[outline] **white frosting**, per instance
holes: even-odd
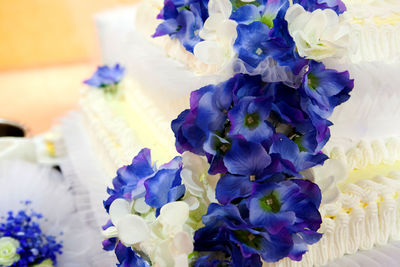
[[[377,177],[374,181],[370,180],[365,180],[361,181],[357,184],[349,184],[345,185],[341,198],[335,203],[320,206],[320,212],[323,217],[323,221],[319,231],[324,234],[321,240],[317,243],[309,247],[309,250],[300,262],[291,261],[290,259],[284,259],[276,263],[264,263],[263,267],[272,266],[276,267],[303,266],[321,266],[333,260],[341,257],[345,254],[353,254],[359,250],[370,249],[375,245],[382,245],[387,243],[390,238],[395,239],[399,237],[400,225],[400,218],[399,214],[400,204],[399,198],[393,192],[400,188],[400,174],[394,174],[393,177]],[[390,190],[393,194],[389,194]]]
[[[396,137],[392,137],[385,139],[379,139],[370,141],[361,140],[357,146],[349,149],[346,152],[345,148],[338,146],[326,151],[330,158],[339,160],[344,163],[348,170],[357,169],[362,169],[370,165],[376,165],[384,163],[391,164],[395,162],[400,160],[400,136]]]

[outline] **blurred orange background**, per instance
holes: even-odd
[[[91,75],[95,68],[100,62],[98,42],[93,16],[97,12],[111,8],[135,3],[139,0],[55,0],[0,0],[0,86],[0,118],[12,119],[24,123],[35,134],[48,130],[55,121],[69,110],[77,106],[82,81]]]

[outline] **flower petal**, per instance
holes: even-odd
[[[160,221],[163,225],[178,226],[182,226],[187,220],[189,216],[189,208],[188,204],[182,201],[175,201],[177,202],[172,202],[165,205],[161,208],[159,219]]]
[[[109,212],[111,219],[112,223],[115,225],[117,225],[119,220],[120,220],[126,216],[127,215],[131,213],[131,205],[128,201],[124,199],[119,198],[115,200],[111,204]]]
[[[117,227],[118,231],[118,235],[122,243],[129,246],[139,243],[145,240],[150,236],[150,232],[149,228],[144,219],[137,215],[129,214],[124,217],[118,221]]]

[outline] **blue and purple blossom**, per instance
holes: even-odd
[[[169,35],[172,39],[177,38],[185,48],[188,51],[193,53],[194,46],[202,40],[199,35],[199,32],[202,28],[205,21],[208,17],[208,0],[165,0],[163,8],[157,18],[164,20],[157,28],[155,34],[154,32],[153,37],[157,37],[165,35]]]
[[[149,149],[145,148],[140,151],[135,157],[130,165],[124,166],[117,170],[117,175],[113,180],[113,188],[108,188],[107,192],[111,196],[104,202],[104,206],[108,212],[109,208],[113,201],[118,198],[122,198],[130,201],[144,197],[147,204],[156,209],[157,216],[161,207],[168,203],[179,199],[185,194],[185,188],[182,182],[180,175],[182,168],[182,161],[181,157],[176,157],[168,163],[162,165],[158,168],[152,165],[151,157],[151,153]]]
[[[114,65],[116,66],[111,67],[104,65],[106,66],[99,66],[96,71],[92,76],[90,79],[84,81],[85,84],[96,87],[100,88],[115,87],[122,79],[124,75],[125,70],[126,69],[118,64]]]
[[[302,178],[301,172],[324,162],[328,158],[320,151],[330,138],[329,128],[332,124],[328,119],[335,107],[346,101],[354,85],[348,73],[326,69],[323,64],[300,57],[296,49],[296,45],[289,33],[285,15],[290,2],[285,0],[258,0],[249,3],[232,0],[233,12],[230,18],[238,23],[237,30],[238,37],[234,43],[239,62],[243,62],[248,73],[254,74],[263,61],[272,59],[277,65],[289,69],[296,81],[266,83],[260,75],[237,74],[229,80],[216,85],[208,85],[191,93],[190,108],[182,112],[171,124],[176,140],[176,147],[179,154],[188,151],[208,158],[210,174],[221,174],[215,190],[216,203],[209,205],[207,214],[202,217],[203,227],[197,230],[194,237],[195,245],[194,266],[203,267],[224,265],[243,266],[262,266],[262,261],[274,262],[286,257],[299,261],[307,250],[307,246],[318,242],[322,235],[317,232],[321,224],[321,216],[318,210],[321,200],[321,194],[317,185]],[[114,189],[108,189],[110,197],[104,204],[107,209],[116,198],[124,198],[130,201],[141,197],[158,213],[165,204],[182,199],[186,191],[181,179],[182,163],[179,157],[157,169],[152,165],[149,150],[145,149],[136,156],[131,165],[121,168],[113,182]],[[178,39],[187,50],[192,52],[195,45],[202,40],[198,34],[208,16],[208,0],[166,0],[158,18],[163,20],[153,37],[165,35]],[[115,249],[121,265],[149,266],[147,262],[133,250],[125,246],[116,239],[112,238],[102,242],[105,249]],[[346,8],[340,0],[293,0],[308,10],[331,8],[340,15]],[[112,226],[110,221],[104,228]]]
[[[290,176],[298,176],[301,171],[322,163],[326,159],[313,143],[324,143],[329,139],[328,121],[321,120],[326,122],[325,127],[319,125],[320,118],[314,123],[313,118],[302,109],[299,90],[287,86],[281,83],[272,83],[268,84],[262,81],[260,76],[253,76],[238,74],[229,80],[215,86],[207,86],[191,94],[191,109],[184,112],[177,119],[172,122],[172,128],[175,134],[178,152],[182,153],[187,150],[200,155],[206,155],[211,166],[209,172],[213,174],[229,172],[234,175],[254,175],[259,179],[267,179],[277,173],[284,173]],[[281,153],[276,152],[276,138],[286,138]],[[248,162],[263,161],[263,165],[251,169],[253,165]],[[288,158],[282,154],[288,149],[294,153]],[[292,136],[292,138],[280,137],[279,132]],[[304,146],[295,140],[303,140],[304,137]],[[264,159],[263,154],[267,155],[268,160]],[[315,125],[319,126],[319,130]]]
[[[301,104],[304,110],[305,110],[312,116],[318,116],[324,119],[326,119],[331,116],[335,107],[348,100],[350,96],[349,94],[354,86],[354,81],[349,78],[349,72],[340,72],[330,69],[326,69],[323,64],[315,61],[310,61],[309,65],[309,69],[305,75],[304,74],[302,85],[300,89],[301,95]]]
[[[216,204],[210,204],[207,214],[203,218],[204,227],[195,232],[195,250],[200,251],[222,251],[229,255],[234,266],[262,266],[260,256],[264,261],[271,262],[277,261],[287,256],[294,260],[300,260],[305,251],[300,249],[318,241],[322,235],[316,232],[320,227],[321,219],[318,209],[321,199],[321,194],[318,186],[309,181],[293,179],[275,183],[252,183],[251,191],[248,198],[241,198],[240,202],[236,205],[229,203],[223,206]],[[240,265],[239,263],[247,262],[254,265]]]
[[[317,9],[331,9],[337,13],[338,15],[341,14],[346,11],[346,7],[344,3],[340,0],[294,0],[293,3],[302,5],[305,9],[306,10],[311,12],[316,10]]]
[[[117,238],[112,238],[103,241],[103,249],[107,251],[113,251],[114,249],[118,262],[116,266],[121,267],[128,267],[132,266],[139,267],[150,267],[149,263],[136,253],[131,247],[127,247],[117,240]]]
[[[62,254],[62,249],[63,247],[62,242],[59,242],[57,237],[43,233],[40,224],[41,220],[45,220],[41,214],[34,211],[21,210],[16,213],[12,211],[9,211],[6,217],[1,217],[2,221],[0,224],[0,238],[7,237],[15,240],[20,244],[16,251],[19,255],[19,260],[10,266],[26,267],[34,265],[50,259],[55,267],[57,263],[57,255]],[[30,203],[29,201],[25,203],[28,207]]]

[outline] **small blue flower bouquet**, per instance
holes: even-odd
[[[125,70],[125,68],[124,68],[118,64],[116,64],[116,65],[112,67],[106,66],[102,66],[98,67],[96,71],[92,76],[92,77],[84,81],[85,84],[105,90],[105,92],[115,93],[118,88],[118,85],[121,81],[123,77]]]
[[[41,231],[40,222],[45,220],[42,215],[32,210],[21,210],[17,212],[9,211],[7,217],[1,217],[0,226],[0,266],[27,267],[25,266],[46,267],[56,266],[57,262],[57,254],[62,254],[62,242],[59,242],[55,236],[47,235]],[[27,202],[24,204],[28,205],[31,203]]]
[[[330,138],[329,128],[332,124],[328,119],[335,107],[349,99],[353,84],[348,73],[326,68],[321,59],[336,56],[340,50],[342,41],[335,32],[341,32],[336,16],[346,10],[341,0],[257,0],[253,1],[227,0],[165,0],[159,18],[163,21],[156,30],[155,37],[165,35],[178,39],[185,48],[201,58],[208,51],[216,51],[214,45],[229,50],[228,57],[241,71],[235,72],[231,78],[219,84],[206,86],[191,93],[190,108],[182,112],[171,124],[176,140],[176,149],[182,155],[158,167],[151,161],[150,149],[144,149],[133,159],[132,164],[119,169],[104,205],[111,219],[104,227],[104,250],[115,250],[119,266],[262,266],[264,262],[276,262],[286,257],[299,262],[309,246],[319,241],[322,235],[318,230],[321,224],[321,216],[318,210],[321,202],[321,192],[317,185],[303,177],[302,172],[323,163],[328,158],[321,150]],[[220,43],[211,38],[229,40]],[[324,33],[326,27],[332,30]],[[273,64],[263,64],[267,60]],[[287,75],[282,75],[282,68]]]

